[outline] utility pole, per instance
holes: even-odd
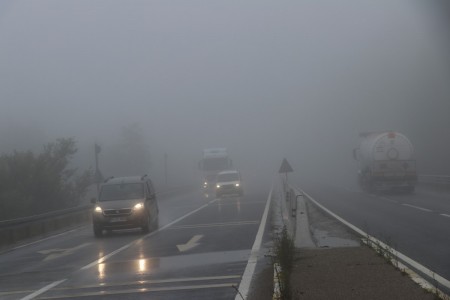
[[[101,152],[101,147],[95,143],[94,145],[95,157],[95,179],[97,190],[97,194],[99,191],[99,184],[101,180],[102,182],[102,175],[99,169],[99,161],[98,157],[100,152]]]

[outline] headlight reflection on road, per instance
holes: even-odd
[[[105,264],[103,263],[99,263],[98,266],[98,278],[100,279],[104,279],[105,277]]]
[[[104,279],[105,277],[105,264],[101,261],[103,261],[102,259],[104,256],[104,252],[102,251],[100,251],[98,255],[99,262],[97,266],[98,270],[98,278],[100,279]]]
[[[145,259],[144,250],[142,247],[142,244],[140,244],[139,254],[139,258],[137,261],[137,273],[140,274],[146,273],[148,270],[147,259]]]
[[[138,262],[138,272],[141,273],[146,273],[147,271],[147,263],[146,259],[139,259]]]

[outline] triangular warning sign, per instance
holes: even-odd
[[[279,173],[286,173],[293,172],[293,169],[292,168],[286,159],[284,158],[282,162],[281,166],[279,170]]]

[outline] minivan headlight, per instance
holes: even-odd
[[[100,206],[96,206],[94,210],[96,213],[102,213],[102,208]]]
[[[134,206],[134,210],[139,210],[143,208],[144,207],[143,203],[138,203]]]
[[[222,187],[218,184],[215,186],[218,188]]]
[[[238,183],[236,183],[235,186],[238,187],[241,185]]]

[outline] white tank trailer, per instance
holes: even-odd
[[[413,192],[417,181],[416,164],[414,157],[414,149],[412,144],[406,136],[398,132],[392,131],[386,132],[368,132],[360,133],[360,141],[359,148],[353,149],[353,156],[358,162],[358,182],[363,189],[369,192],[374,192],[384,190],[398,190],[408,192]]]

